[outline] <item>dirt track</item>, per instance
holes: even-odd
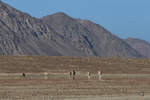
[[[150,59],[118,59],[114,58],[110,59],[101,59],[95,58],[91,59],[85,58],[57,57],[38,57],[20,56],[22,57],[16,56],[2,56],[0,59],[0,96],[1,100],[41,100],[150,100]],[[69,71],[75,70],[81,74],[75,76],[75,80],[69,76]],[[103,71],[103,75],[102,80],[98,80],[97,74],[98,70]],[[91,77],[89,80],[86,74],[87,72],[91,72]],[[22,72],[26,73],[26,77],[22,77]],[[45,78],[44,72],[48,73]],[[144,92],[144,96],[140,93]]]

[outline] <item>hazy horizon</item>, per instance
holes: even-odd
[[[94,0],[96,1],[84,0],[80,1],[80,0],[73,1],[69,0],[65,0],[61,1],[57,0],[43,0],[45,1],[39,0],[38,1],[32,0],[28,1],[26,0],[22,1],[16,0],[1,0],[9,4],[13,7],[24,12],[28,13],[32,16],[39,18],[48,15],[53,14],[59,12],[63,12],[74,18],[87,19],[101,25],[114,34],[122,38],[126,38],[130,37],[142,39],[146,40],[150,42],[150,37],[149,33],[150,31],[148,26],[150,26],[150,14],[148,14],[148,12],[150,8],[150,1],[146,0],[121,0],[123,1],[117,0],[110,1],[106,0]]]

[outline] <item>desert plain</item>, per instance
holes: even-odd
[[[150,100],[150,59],[140,59],[132,58],[134,59],[122,58],[91,58],[69,57],[59,57],[37,56],[0,56],[0,100]],[[99,80],[98,71],[102,72],[102,76]],[[74,76],[70,74],[74,70],[77,74]]]

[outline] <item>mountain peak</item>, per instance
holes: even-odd
[[[42,18],[40,19],[43,19],[47,20],[51,18],[66,19],[73,19],[65,13],[63,12],[58,12],[56,13],[51,15],[45,16]]]
[[[66,13],[62,12],[58,12],[54,14],[53,15],[57,16],[55,15],[60,16],[68,16]]]

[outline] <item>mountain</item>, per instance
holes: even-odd
[[[116,36],[112,34],[101,26],[90,21],[86,20],[74,19],[63,13],[60,12],[55,14],[47,16],[42,18],[43,22],[54,29],[58,33],[66,40],[67,40],[77,48],[88,55],[103,57],[111,57],[115,56],[120,57],[139,57],[141,56],[137,51],[132,48],[125,42]]]
[[[6,4],[1,1],[0,2],[0,54],[3,55],[31,55],[54,56],[73,56],[96,57],[130,57],[132,58],[137,57],[141,57],[143,56],[139,53],[124,41],[116,36],[112,34],[101,26],[90,21],[86,20],[82,20],[73,18],[61,12],[38,19],[38,18],[33,17],[28,14],[21,12]]]
[[[51,28],[46,26],[39,20],[30,16],[30,15],[21,12],[11,7],[4,3],[0,2],[0,54],[7,55],[20,55],[18,54],[27,55],[60,55],[59,52],[58,52],[51,47],[50,42],[52,41],[48,41],[49,43],[44,43],[47,42],[47,41],[43,39],[47,38],[45,39],[50,39],[54,33],[52,29],[51,31]]]
[[[150,43],[144,40],[142,40],[134,38],[129,38],[124,40],[132,47],[144,56],[148,58],[150,58]]]

